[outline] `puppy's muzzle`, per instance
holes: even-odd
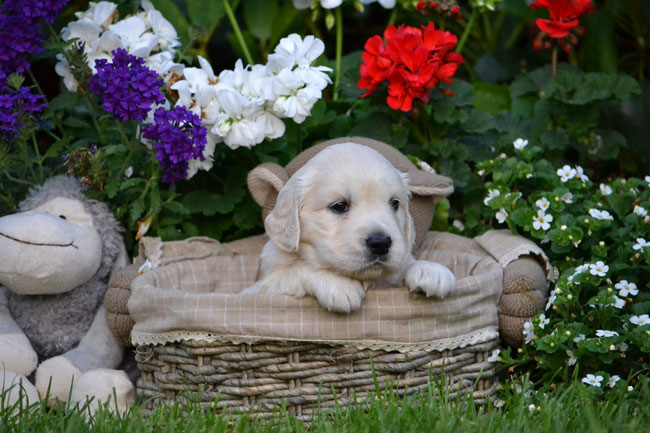
[[[391,246],[392,242],[391,237],[380,233],[369,235],[369,237],[366,240],[366,244],[371,253],[376,256],[385,256],[388,252]]]

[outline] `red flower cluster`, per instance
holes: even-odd
[[[358,83],[359,89],[368,89],[361,97],[365,97],[375,92],[381,82],[389,81],[387,103],[394,110],[411,111],[413,99],[418,99],[425,103],[429,102],[429,92],[440,82],[452,83],[451,78],[464,60],[461,54],[449,51],[457,45],[457,37],[449,32],[435,29],[435,25],[431,22],[420,29],[408,26],[389,26],[384,33],[385,43],[380,36],[373,36],[365,44],[365,51],[362,55],[361,78]],[[442,92],[447,96],[452,95],[450,91]]]
[[[436,1],[418,1],[415,10],[423,15],[427,15],[431,13],[437,13],[440,15],[446,15],[458,19],[462,19],[462,15],[460,11],[460,7],[456,4],[455,0],[440,0]]]
[[[570,51],[570,44],[577,45],[577,39],[574,35],[580,35],[584,34],[584,29],[578,27],[579,23],[578,18],[594,11],[594,7],[590,0],[535,0],[531,5],[532,10],[545,9],[549,11],[550,19],[544,19],[540,18],[535,21],[537,26],[543,33],[535,40],[535,49],[550,48],[550,42],[544,42],[546,35],[552,38],[557,39],[567,52]],[[567,39],[571,43],[567,44]]]

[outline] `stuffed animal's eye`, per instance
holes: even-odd
[[[64,220],[67,220],[67,218],[63,215],[59,215],[59,219],[60,218]]]
[[[348,202],[344,201],[338,201],[329,205],[329,209],[333,212],[337,214],[341,214],[346,212],[349,210],[349,206]]]
[[[398,199],[391,199],[389,203],[390,203],[390,205],[393,210],[393,211],[397,211],[400,203]]]

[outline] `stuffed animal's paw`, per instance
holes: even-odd
[[[71,408],[77,405],[81,407],[89,401],[88,410],[92,416],[104,404],[108,403],[108,409],[119,414],[124,414],[135,400],[135,390],[133,385],[124,371],[109,369],[97,369],[86,372],[78,378],[73,387],[68,405]]]
[[[57,399],[64,402],[67,402],[71,392],[72,385],[82,374],[80,370],[72,364],[69,360],[62,356],[58,356],[49,359],[40,364],[36,372],[35,384],[38,391],[43,398],[47,395],[49,398],[47,403],[51,406]]]
[[[33,349],[29,341],[25,335],[21,333],[12,333],[0,335],[0,348],[3,348],[0,352],[0,371],[5,370],[17,373],[26,377],[33,372],[37,365],[38,361],[37,355]]]
[[[25,376],[9,371],[5,370],[0,372],[0,394],[3,398],[0,398],[0,410],[13,406],[20,402],[16,407],[16,411],[20,407],[24,408],[39,401],[39,395],[35,387]]]
[[[428,297],[435,297],[441,299],[445,298],[448,294],[456,288],[456,279],[453,273],[449,269],[442,265],[436,263],[425,261],[414,261],[409,267],[405,276],[405,282],[410,291],[421,291]]]

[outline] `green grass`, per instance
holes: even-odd
[[[279,409],[271,421],[260,421],[246,414],[230,415],[208,410],[200,410],[198,405],[188,408],[185,414],[178,405],[157,408],[152,415],[141,414],[141,406],[135,405],[123,418],[101,410],[92,422],[88,422],[83,410],[66,410],[46,409],[39,405],[20,411],[3,410],[0,414],[0,432],[107,432],[111,431],[130,432],[301,432],[305,431],[338,433],[345,432],[506,432],[510,433],[529,432],[591,432],[645,432],[650,428],[650,384],[647,378],[641,378],[633,392],[628,392],[625,385],[606,392],[603,398],[595,396],[591,389],[579,383],[574,383],[549,393],[527,391],[526,386],[517,393],[510,385],[499,394],[504,406],[497,408],[490,404],[479,406],[473,400],[451,401],[430,391],[411,398],[400,398],[388,392],[375,396],[368,401],[347,407],[340,407],[320,415],[309,427]]]

